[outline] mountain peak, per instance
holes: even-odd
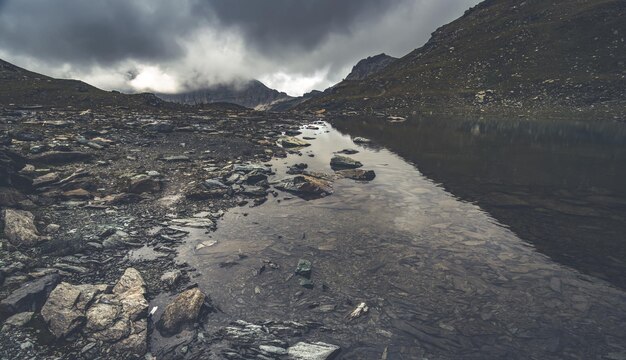
[[[382,53],[377,55],[368,57],[368,58],[360,60],[353,68],[350,74],[344,79],[349,81],[356,80],[363,80],[368,77],[379,72],[398,59],[393,57],[384,54],[386,53]]]
[[[248,80],[248,81],[220,84],[182,93],[174,94],[157,94],[161,99],[172,102],[190,105],[224,102],[236,104],[250,108],[262,108],[270,104],[277,102],[292,99],[287,94],[268,87],[259,80]]]

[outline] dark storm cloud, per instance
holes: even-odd
[[[355,22],[366,22],[372,18],[379,17],[405,0],[273,0],[269,1],[249,0],[198,0],[195,7],[205,13],[212,11],[224,26],[236,26],[241,29],[251,44],[263,50],[269,48],[294,46],[307,49],[313,48],[332,34],[348,32]]]
[[[353,21],[382,12],[401,0],[382,1],[374,0],[317,0],[313,1],[287,0],[260,1],[256,0],[183,0],[171,1],[155,0],[151,1],[107,0],[88,1],[82,0],[0,0],[0,46],[23,54],[71,63],[97,62],[101,64],[109,64],[129,58],[156,60],[168,60],[181,55],[182,51],[178,39],[183,38],[191,31],[211,23],[218,26],[235,27],[242,30],[248,44],[262,50],[279,47],[294,47],[309,49],[317,45],[331,33],[347,31]]]
[[[100,0],[94,1],[70,0],[0,0],[0,47],[25,55],[78,64],[89,62],[108,64],[128,58],[149,59],[167,59],[181,55],[182,49],[176,41],[176,36],[181,36],[198,24],[183,7],[176,6],[175,2],[153,1]]]
[[[263,79],[270,85],[297,95],[315,88],[322,89],[342,79],[356,62],[362,58],[382,52],[401,56],[422,45],[433,30],[460,15],[480,0],[0,0],[0,57],[16,64],[51,76],[79,78],[104,88],[131,91],[169,89],[185,90],[245,78]]]

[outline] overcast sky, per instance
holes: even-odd
[[[343,79],[358,60],[382,52],[399,57],[424,44],[436,28],[457,18],[479,0],[95,0],[0,0],[0,58],[34,71],[57,77],[76,78],[107,90],[177,92],[235,80],[258,79],[270,86],[293,95],[300,95],[313,89],[323,89]]]

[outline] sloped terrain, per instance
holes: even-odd
[[[488,110],[512,109],[516,111],[557,107],[607,110],[623,108],[626,97],[626,2],[619,0],[563,0],[550,2],[535,0],[520,1],[514,0],[487,0],[469,10],[459,19],[435,31],[428,43],[395,62],[381,72],[362,81],[345,81],[336,86],[333,92],[307,102],[302,108],[357,109],[373,112],[407,114],[466,107]]]
[[[375,74],[383,70],[397,59],[383,53],[373,56],[369,57],[360,61],[353,67],[352,71],[348,75],[345,80],[363,80],[370,76]]]
[[[101,90],[81,81],[56,79],[29,71],[4,61],[0,59],[0,105],[20,107],[35,107],[39,106],[60,108],[70,106],[76,108],[88,108],[100,106],[108,106],[117,107],[121,106],[148,107],[160,106],[164,102],[150,94],[129,95]]]

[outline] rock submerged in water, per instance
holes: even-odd
[[[285,136],[287,137],[283,137],[278,140],[278,144],[285,148],[306,147],[312,145],[306,141],[296,138],[297,137]]]
[[[376,176],[375,172],[373,170],[351,169],[347,169],[345,170],[341,170],[337,171],[337,174],[350,179],[360,181],[369,181],[373,180]]]
[[[34,223],[34,215],[27,211],[9,209],[5,209],[3,214],[4,220],[4,235],[13,245],[18,246],[32,247],[38,243],[41,239]]]
[[[185,326],[194,324],[200,314],[201,309],[206,299],[206,295],[197,288],[193,288],[180,294],[169,304],[167,306],[158,324],[158,328],[163,335],[170,336],[179,333]]]
[[[333,193],[332,183],[329,181],[314,177],[305,175],[301,175],[289,178],[288,178],[281,181],[275,185],[277,189],[293,193],[305,198],[311,198],[322,197]]]
[[[351,158],[346,156],[336,155],[331,159],[330,165],[333,170],[350,169],[354,169],[362,167],[363,165],[362,163]]]

